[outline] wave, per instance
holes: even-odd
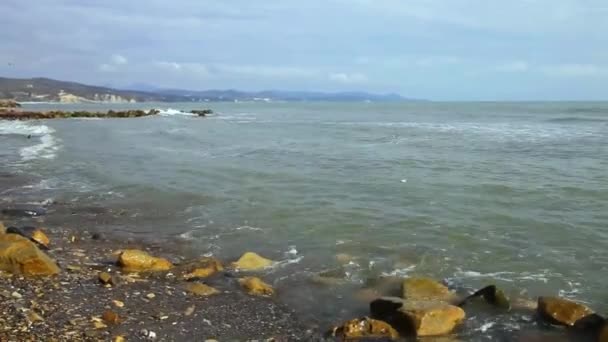
[[[573,117],[563,117],[561,118],[556,118],[547,120],[546,122],[551,123],[608,123],[608,119],[596,118]]]
[[[164,116],[197,116],[196,114],[188,113],[189,112],[184,112],[180,110],[169,108],[168,109],[160,110],[160,111],[159,115]]]
[[[39,140],[38,144],[33,145],[21,148],[19,153],[23,161],[29,161],[42,158],[43,159],[55,159],[56,153],[59,149],[59,145],[53,134],[55,130],[45,125],[34,125],[17,121],[12,121],[10,122],[4,122],[0,123],[0,135],[12,135],[21,136],[29,138],[35,138]]]

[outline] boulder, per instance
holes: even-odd
[[[246,252],[248,253],[243,254],[240,259],[232,264],[234,268],[242,270],[257,270],[265,268],[271,266],[274,262],[259,255],[255,253],[251,252]]]
[[[186,288],[189,292],[198,296],[205,296],[203,297],[210,296],[216,294],[217,294],[221,292],[216,289],[205,284],[199,283],[190,283],[186,285]]]
[[[315,283],[321,285],[333,287],[334,286],[339,286],[343,285],[347,283],[347,277],[348,275],[346,271],[343,267],[338,267],[340,268],[335,268],[322,271],[312,276],[311,280]]]
[[[121,252],[118,258],[117,264],[122,267],[123,270],[129,272],[141,272],[166,271],[172,268],[172,263],[166,259],[162,258],[154,257],[144,251],[131,249],[132,250],[125,250]]]
[[[456,298],[455,294],[450,291],[446,286],[430,278],[420,278],[412,277],[404,280],[402,284],[402,297],[407,300],[416,300],[418,301],[423,300],[446,301],[450,301]]]
[[[465,312],[459,307],[439,301],[417,301],[413,300],[407,301],[393,297],[384,297],[371,302],[370,309],[373,317],[388,322],[403,335],[408,336],[438,336],[448,334],[453,331],[455,327],[463,321],[465,317]]]
[[[222,263],[218,260],[214,258],[208,258],[206,257],[196,261],[183,264],[176,267],[176,273],[186,280],[191,280],[195,279],[206,278],[216,273],[224,270]]]
[[[44,248],[42,249],[48,249],[49,243],[50,245],[50,240],[46,234],[40,228],[29,226],[19,228],[15,227],[9,227],[5,230],[7,234],[17,234],[29,239],[33,242]]]
[[[260,279],[256,277],[246,277],[238,280],[241,285],[249,294],[259,296],[271,296],[274,294],[274,290],[271,286]]]
[[[354,319],[343,324],[343,325],[335,327],[328,332],[329,337],[333,337],[341,340],[362,339],[396,339],[400,336],[395,329],[386,322],[365,317],[366,318]]]
[[[593,310],[582,304],[577,303],[573,301],[557,297],[539,297],[537,312],[539,317],[545,320],[549,323],[557,325],[572,326],[578,321],[589,315],[594,314]]]
[[[503,309],[508,310],[512,307],[509,300],[502,290],[498,289],[495,285],[490,285],[479,290],[464,299],[458,306],[463,306],[470,301],[476,298],[480,297],[484,299],[488,303],[493,306]]]
[[[24,237],[14,234],[4,234],[0,236],[0,270],[7,271],[16,274],[22,274],[28,276],[45,276],[57,274],[60,270],[54,261],[43,252],[38,249],[36,245]]]
[[[608,323],[601,328],[599,333],[598,340],[600,342],[608,342]]]
[[[21,106],[19,103],[13,100],[0,100],[0,108],[20,108]]]

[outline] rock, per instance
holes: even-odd
[[[0,100],[0,108],[20,108],[21,106],[19,103],[13,100]]]
[[[118,265],[121,266],[124,271],[131,272],[165,271],[166,271],[172,268],[172,263],[163,258],[154,257],[143,251],[130,249],[132,250],[125,250],[118,256]]]
[[[21,299],[22,297],[22,296],[19,292],[15,291],[11,294],[11,296],[12,298],[17,299]]]
[[[109,273],[105,272],[101,272],[98,274],[98,278],[101,283],[105,285],[115,285],[115,283],[116,283],[114,279]]]
[[[436,336],[448,334],[460,323],[465,319],[465,313],[461,308],[439,301],[407,301],[394,297],[384,297],[373,301],[370,305],[370,309],[373,317],[388,322],[403,335],[408,336]]]
[[[28,310],[26,313],[26,317],[29,323],[31,324],[36,322],[40,322],[44,321],[43,317],[42,317],[37,313],[33,310]]]
[[[259,255],[255,253],[251,252],[246,252],[248,253],[243,254],[240,259],[232,264],[234,268],[242,270],[257,270],[265,268],[271,266],[274,262]]]
[[[53,260],[44,253],[38,249],[36,245],[27,239],[21,236],[13,234],[0,235],[0,270],[7,271],[16,274],[22,274],[28,276],[44,276],[57,274],[60,270]]]
[[[107,323],[108,324],[118,324],[120,323],[120,319],[118,315],[115,312],[108,310],[104,312],[102,316],[103,321]]]
[[[408,278],[403,281],[402,286],[402,297],[407,300],[424,300],[447,301],[454,300],[455,296],[446,286],[434,280],[427,278]]]
[[[195,306],[191,306],[187,308],[184,313],[185,316],[190,316],[194,313],[195,309]]]
[[[458,306],[464,306],[468,302],[473,299],[478,297],[482,297],[486,302],[494,306],[507,310],[511,308],[510,302],[502,290],[498,289],[495,285],[491,285],[481,289],[477,291],[473,294],[465,298]]]
[[[608,324],[605,324],[601,329],[599,333],[598,340],[600,342],[608,342]]]
[[[349,254],[343,253],[337,253],[335,257],[337,262],[343,265],[346,264],[347,264],[355,260],[355,257]]]
[[[210,109],[205,109],[201,110],[191,110],[190,113],[195,114],[202,117],[213,114],[213,111]]]
[[[112,302],[115,306],[119,308],[123,308],[125,304],[124,303],[124,302],[117,300],[112,300]]]
[[[274,289],[268,284],[264,282],[260,279],[256,277],[247,277],[239,279],[239,282],[243,288],[245,288],[249,294],[253,295],[262,296],[272,296],[274,293]]]
[[[153,293],[148,293],[146,296],[146,298],[150,299],[150,300],[155,298],[157,296]]]
[[[121,335],[116,336],[113,340],[113,342],[124,342],[126,341],[124,337]]]
[[[35,217],[42,216],[46,214],[46,210],[42,207],[27,205],[20,205],[15,207],[3,209],[1,212],[3,215],[15,217]]]
[[[400,336],[395,329],[385,322],[365,317],[365,318],[351,320],[338,327],[334,327],[327,335],[341,340],[362,339],[362,338],[369,339],[383,339],[387,338],[392,340],[396,339]]]
[[[557,325],[572,326],[578,321],[583,318],[594,313],[591,309],[586,306],[566,299],[555,297],[539,297],[537,312],[540,318],[544,319],[549,323]]]
[[[337,267],[339,268],[330,269],[322,271],[317,274],[313,275],[311,279],[314,283],[321,285],[328,286],[338,286],[343,285],[347,283],[347,279],[346,279],[348,275],[346,271],[343,267]]]
[[[177,269],[176,273],[181,275],[182,279],[189,280],[206,278],[216,273],[224,270],[222,263],[218,260],[214,258],[202,258],[202,259],[192,262],[186,264],[180,265],[176,267]]]
[[[19,228],[15,227],[8,227],[6,230],[6,234],[14,234],[22,236],[29,239],[33,242],[37,244],[44,249],[48,249],[48,244],[49,246],[50,241],[44,232],[39,228],[28,226]]]
[[[220,293],[219,292],[218,290],[205,284],[199,283],[191,283],[186,285],[186,288],[189,292],[198,296],[210,296],[216,294]]]

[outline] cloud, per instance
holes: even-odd
[[[529,71],[530,67],[528,63],[524,61],[514,61],[512,62],[505,63],[497,66],[495,68],[496,71],[508,73],[515,73]]]
[[[330,73],[327,78],[331,81],[340,83],[345,84],[357,84],[366,82],[368,79],[364,74],[360,73]]]
[[[563,77],[599,77],[608,76],[608,66],[597,65],[593,64],[562,64],[556,65],[545,66],[540,69],[543,73],[550,76]]]
[[[114,54],[111,58],[113,64],[116,65],[123,65],[128,63],[128,62],[127,58],[123,56],[118,54]]]

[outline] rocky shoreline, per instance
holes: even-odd
[[[586,305],[559,297],[541,297],[536,300],[509,298],[496,286],[490,285],[467,296],[435,280],[423,277],[385,277],[359,291],[357,300],[369,302],[369,314],[330,327],[313,327],[277,299],[275,288],[264,281],[264,271],[276,262],[248,251],[232,263],[206,256],[187,258],[181,252],[131,240],[126,242],[101,233],[60,227],[10,226],[11,221],[23,223],[17,216],[28,217],[34,225],[45,214],[43,210],[10,208],[0,213],[0,269],[0,341],[49,340],[93,341],[158,340],[162,341],[249,340],[287,341],[306,340],[363,340],[368,341],[407,340],[425,337],[444,336],[444,341],[459,341],[458,336],[463,323],[481,311],[495,315],[519,315],[531,317],[538,322],[539,331],[510,332],[509,341],[608,341],[608,321]],[[315,282],[331,287],[331,275],[321,274]],[[349,256],[341,255],[336,258],[344,262]]]
[[[0,120],[32,120],[55,119],[84,118],[137,118],[157,115],[161,113],[159,109],[143,110],[132,110],[118,111],[110,110],[106,112],[74,111],[25,111],[21,109],[21,105],[16,102],[8,100],[0,100]],[[195,115],[201,117],[205,117],[213,114],[213,111],[209,109],[203,109],[201,110],[193,110],[183,113]]]

